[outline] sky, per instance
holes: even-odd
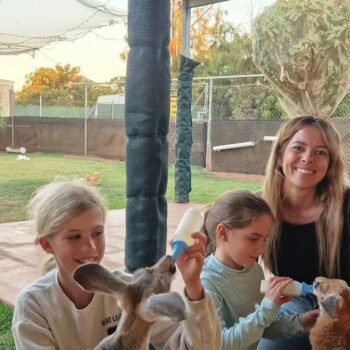
[[[0,79],[2,79],[14,81],[14,87],[16,91],[20,90],[25,82],[25,76],[40,67],[53,67],[57,64],[63,65],[68,63],[72,66],[78,66],[81,70],[81,74],[96,82],[105,82],[116,76],[124,76],[126,71],[126,63],[121,60],[119,56],[125,49],[127,45],[123,39],[126,33],[126,26],[118,24],[96,30],[79,39],[74,42],[61,42],[49,45],[37,51],[34,56],[28,54],[12,55],[0,55]],[[251,14],[255,15],[274,2],[274,0],[229,0],[220,3],[220,6],[228,12],[226,19],[245,30],[249,31],[249,26]],[[127,9],[127,0],[119,0],[118,7]]]

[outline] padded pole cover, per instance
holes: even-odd
[[[191,190],[191,176],[190,159],[192,143],[192,116],[191,111],[192,89],[192,81],[195,67],[200,63],[181,55],[180,60],[180,69],[178,79],[177,107],[176,124],[176,141],[175,150],[176,154],[175,167],[175,202],[180,203],[189,203],[189,194]]]
[[[168,142],[167,137],[169,124],[170,102],[170,60],[168,48],[170,36],[170,0],[128,0],[128,40],[130,48],[127,65],[125,116],[125,126],[127,138],[126,151],[126,194],[127,198],[126,211],[125,265],[127,271],[132,272],[141,267],[152,265],[166,253],[167,221],[167,204],[165,196],[167,187],[168,165]]]

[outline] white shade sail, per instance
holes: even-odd
[[[102,1],[94,0],[0,0],[0,55],[9,55],[34,52],[44,46],[54,42],[75,40],[83,36],[93,30],[111,24],[126,21],[127,17],[127,11],[117,6],[121,2],[117,0]]]

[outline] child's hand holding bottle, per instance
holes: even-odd
[[[267,281],[266,286],[265,297],[266,297],[273,301],[278,305],[281,305],[291,300],[293,298],[292,297],[284,294],[283,291],[286,287],[288,285],[293,281],[291,278],[287,277],[272,277]]]
[[[203,224],[203,217],[199,208],[195,207],[190,207],[184,214],[181,220],[176,229],[171,245],[173,249],[172,256],[173,260],[176,261],[179,255],[183,251],[187,251],[188,247],[194,244],[194,240],[192,237],[192,233],[199,232]]]
[[[206,255],[205,247],[207,238],[204,234],[198,232],[194,232],[191,236],[194,240],[194,244],[188,247],[187,251],[182,251],[178,256],[176,263],[182,275],[185,285],[187,296],[191,301],[201,300],[203,297],[203,287],[200,280],[200,275]]]
[[[178,266],[182,275],[185,285],[187,295],[190,300],[199,300],[203,298],[203,288],[200,279],[200,275],[206,254],[205,249],[206,241],[207,239],[205,235],[200,233],[199,232],[203,224],[203,218],[200,209],[196,207],[190,207],[184,214],[175,232],[171,245],[173,249],[172,257]]]

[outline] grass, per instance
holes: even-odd
[[[53,180],[57,177],[68,178],[80,178],[93,172],[100,172],[101,180],[100,190],[106,201],[108,208],[112,209],[125,208],[125,167],[124,163],[109,162],[71,157],[67,157],[56,154],[40,153],[27,155],[31,160],[16,161],[16,155],[0,153],[0,162],[1,166],[0,175],[0,198],[3,210],[0,214],[0,222],[20,221],[27,219],[26,205],[31,195],[38,187],[47,183]]]
[[[15,349],[14,342],[12,337],[11,328],[12,314],[12,310],[1,303],[0,304],[0,349],[3,350],[10,350]]]
[[[2,209],[0,213],[0,223],[27,220],[26,205],[34,190],[58,177],[67,178],[80,178],[95,172],[99,172],[101,181],[99,189],[104,198],[109,209],[125,208],[125,189],[126,179],[125,164],[121,162],[96,160],[65,156],[57,154],[41,153],[29,154],[30,161],[18,161],[15,154],[0,153],[0,200]],[[249,182],[238,182],[231,179],[221,179],[199,167],[192,167],[192,190],[190,194],[190,202],[204,204],[212,201],[225,191],[236,188],[244,188],[254,191],[260,188],[261,184]],[[0,350],[14,349],[14,345],[11,332],[12,310],[0,303]],[[174,202],[174,166],[169,164],[168,175],[168,185],[167,198],[168,202]]]
[[[93,172],[99,172],[101,180],[99,189],[104,198],[109,209],[116,209],[125,208],[125,189],[126,179],[125,164],[120,162],[87,159],[75,157],[70,157],[57,154],[43,153],[28,154],[29,160],[18,161],[15,154],[0,153],[0,199],[3,209],[0,213],[0,223],[27,220],[26,205],[31,195],[38,187],[51,181],[57,177],[68,178],[80,178]],[[231,179],[221,179],[199,167],[193,166],[192,171],[192,190],[190,194],[190,201],[194,203],[203,204],[213,201],[218,195],[230,189],[237,188],[244,188],[252,190],[260,189],[260,183],[238,182]],[[174,202],[174,166],[169,164],[167,201]]]

